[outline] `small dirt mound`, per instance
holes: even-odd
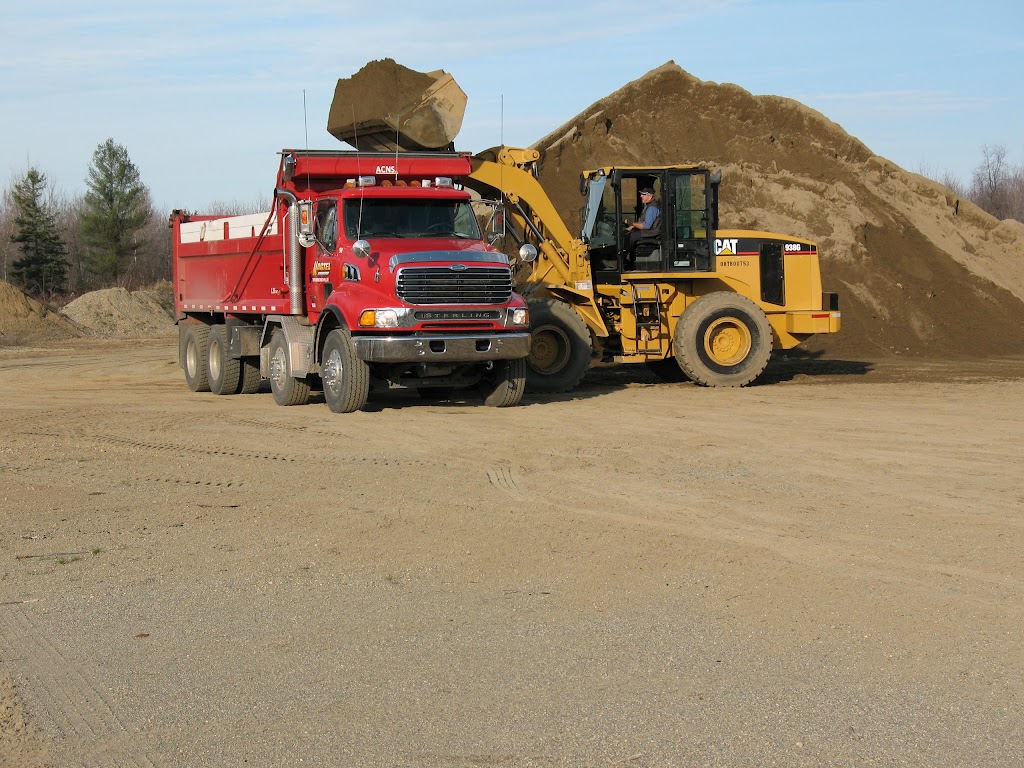
[[[175,331],[173,312],[169,308],[161,289],[130,292],[123,288],[110,288],[87,293],[65,306],[60,312],[89,335],[112,337],[148,337],[173,335]]]
[[[7,282],[0,281],[0,346],[10,346],[19,345],[39,340],[56,340],[77,337],[83,335],[67,319],[26,295],[21,290]]]

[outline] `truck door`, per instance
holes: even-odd
[[[712,262],[711,233],[711,200],[708,171],[700,169],[681,171],[672,171],[669,176],[668,202],[664,225],[667,232],[668,246],[667,271],[710,271]]]

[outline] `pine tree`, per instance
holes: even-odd
[[[89,250],[90,270],[102,278],[116,283],[130,266],[130,261],[145,245],[139,233],[151,214],[148,189],[142,184],[138,170],[130,159],[126,148],[110,138],[96,148],[88,173],[87,184],[88,190],[84,196],[85,210],[82,220],[82,233]]]
[[[11,264],[11,277],[28,292],[44,298],[66,290],[68,271],[68,262],[65,258],[66,248],[59,234],[55,211],[44,200],[47,184],[46,176],[31,166],[23,178],[12,187],[11,195],[17,210],[11,241],[19,246],[22,256]]]

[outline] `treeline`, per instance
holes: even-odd
[[[155,210],[149,193],[125,147],[109,139],[97,146],[87,173],[85,194],[73,197],[60,195],[40,168],[32,166],[11,182],[0,201],[0,279],[16,284],[32,296],[50,301],[96,289],[117,286],[133,288],[171,278],[170,239],[166,214]]]
[[[0,199],[0,279],[11,282],[37,298],[52,301],[96,289],[117,286],[131,289],[171,278],[171,238],[166,212],[155,210],[149,193],[125,147],[110,139],[97,146],[87,173],[85,194],[69,197],[58,193],[43,172],[33,166],[11,182]],[[999,219],[1014,219],[1024,222],[1024,165],[1009,164],[1005,146],[983,146],[982,159],[967,183],[949,173],[940,177],[924,168],[922,174],[937,179],[962,199],[967,199]],[[245,203],[212,203],[210,213],[229,215],[268,210],[262,202],[255,200]]]
[[[940,177],[926,171],[922,173],[942,183],[959,197],[974,203],[1000,220],[1011,219],[1024,222],[1024,165],[1014,165],[1007,161],[1007,147],[1000,145],[985,145],[982,149],[982,162],[974,169],[969,182],[965,182],[948,172]]]

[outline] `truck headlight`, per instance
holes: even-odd
[[[527,308],[516,308],[511,311],[511,321],[512,325],[529,326],[529,313]]]
[[[395,328],[398,327],[398,316],[396,311],[391,309],[369,309],[364,311],[360,314],[359,321],[360,327]]]

